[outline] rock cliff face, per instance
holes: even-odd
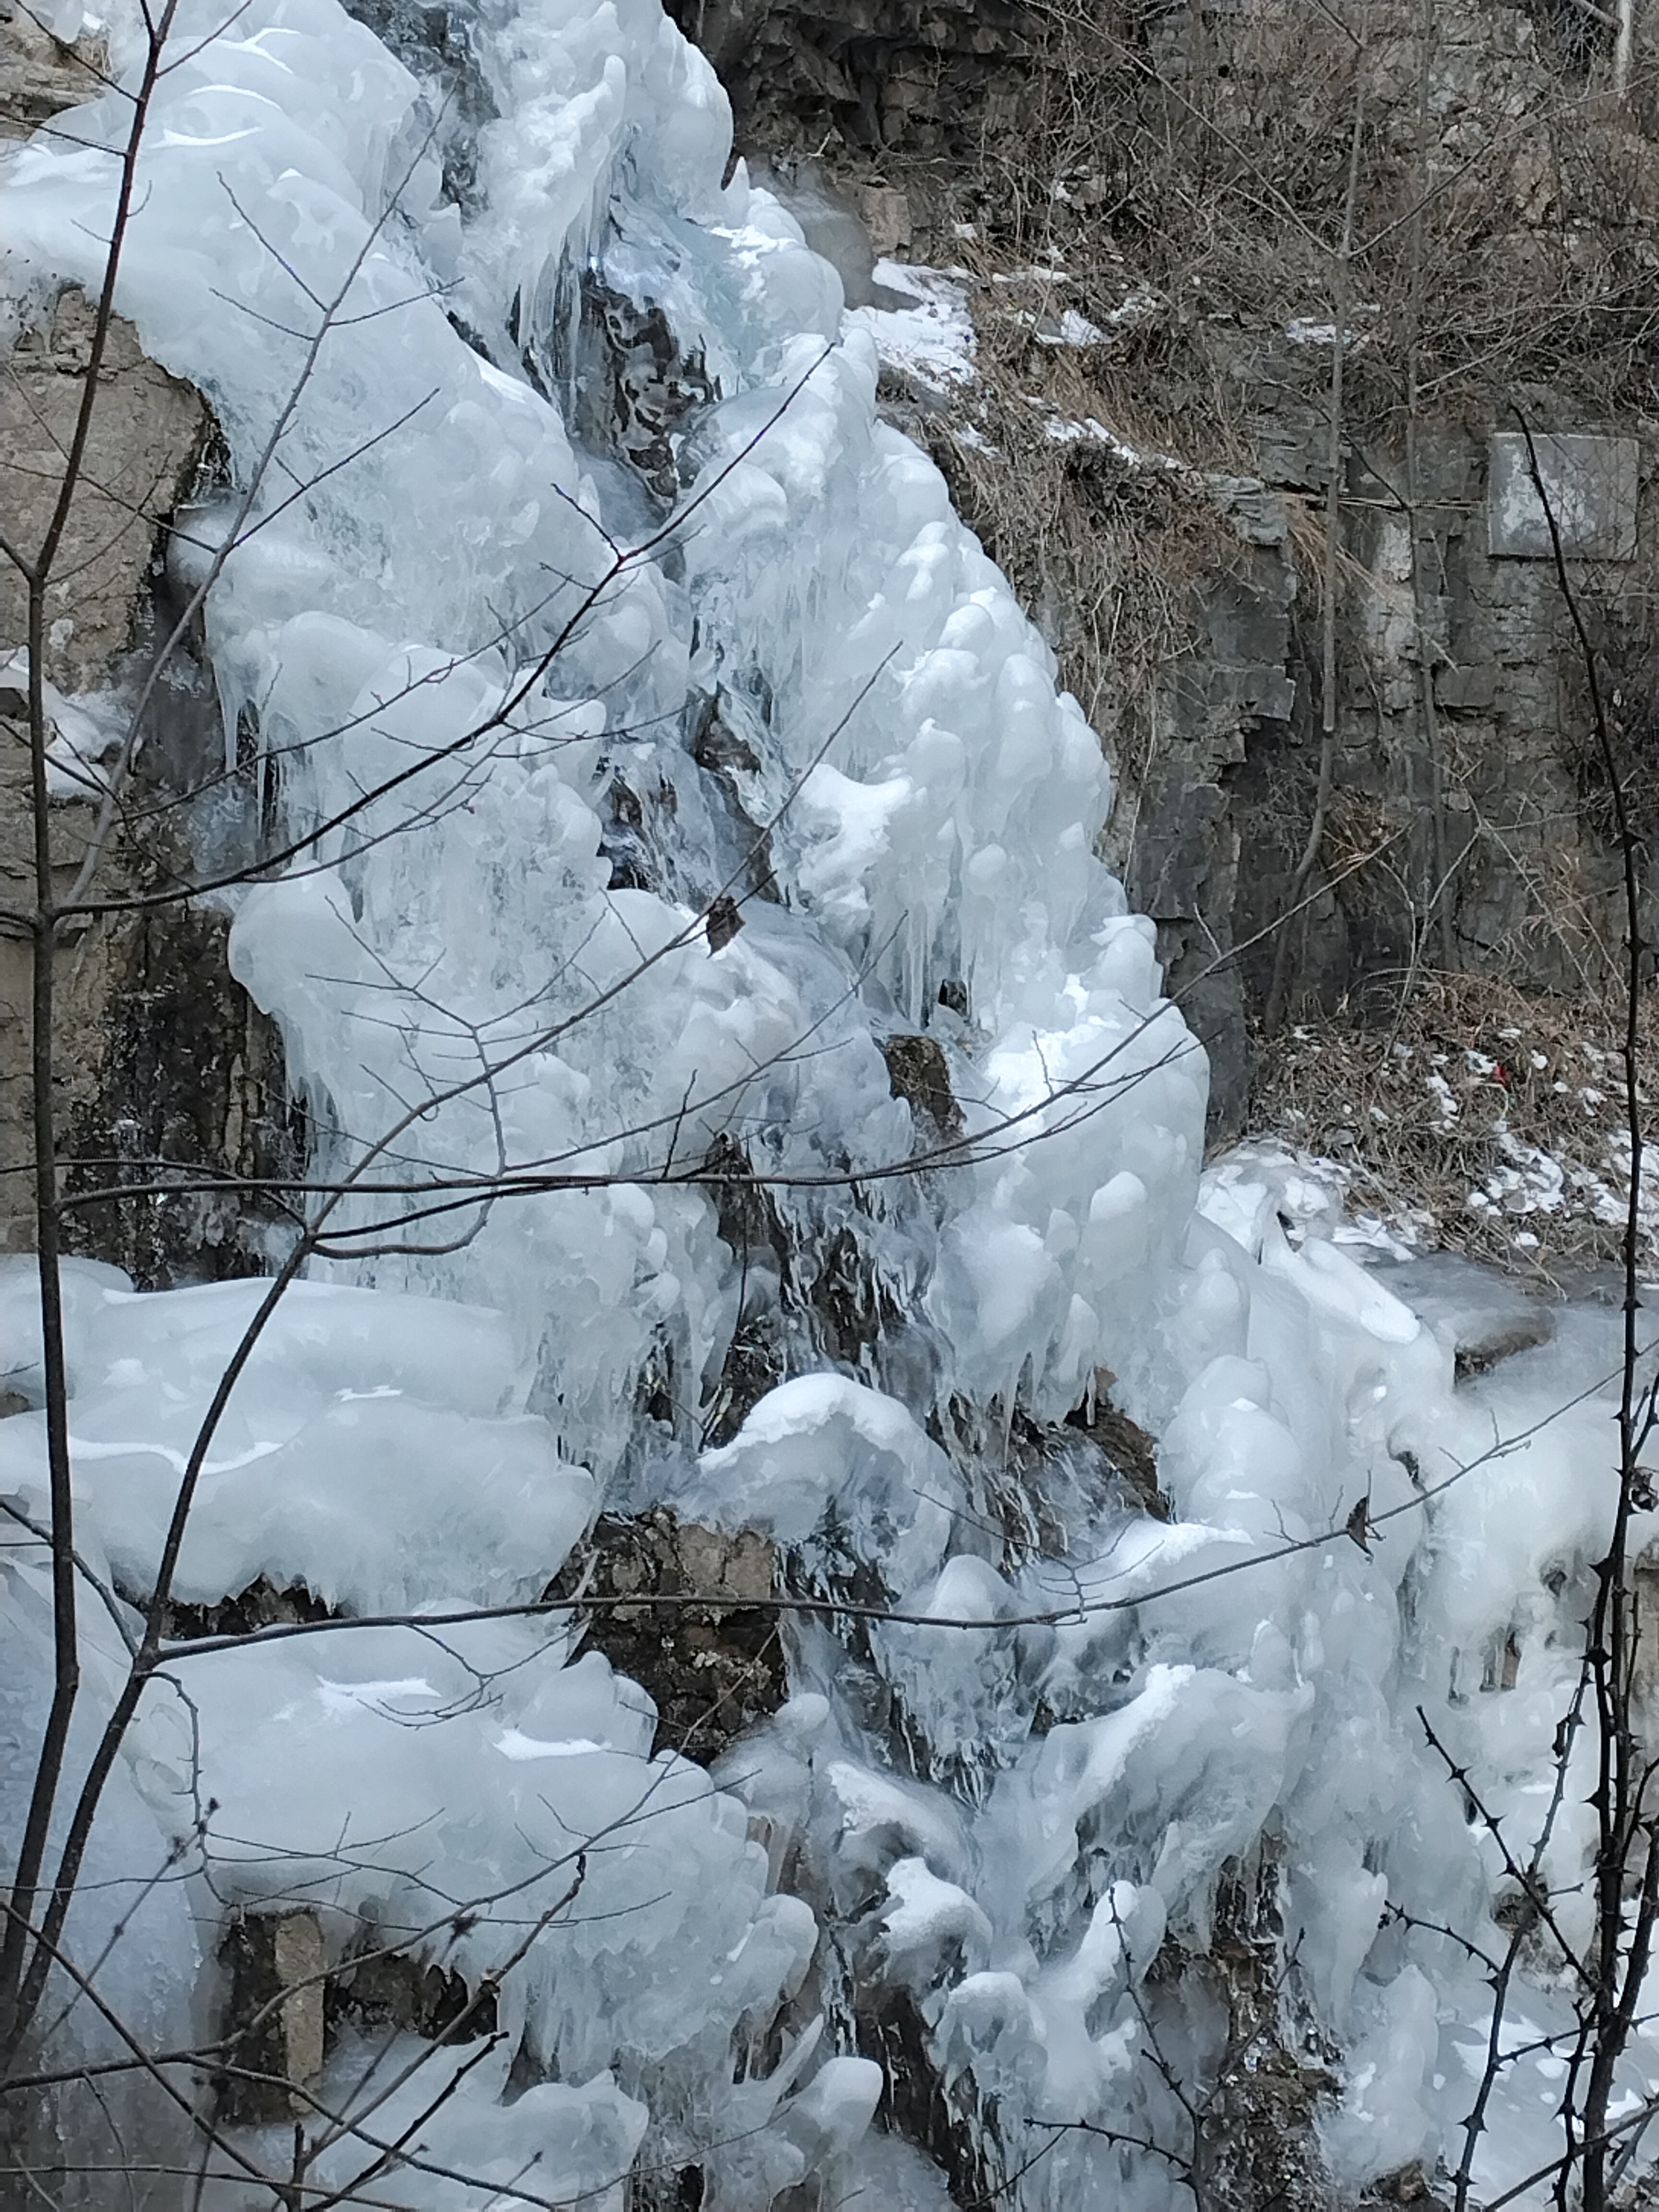
[[[900,147],[908,159],[934,156],[958,167],[970,159],[977,134],[1013,127],[1021,109],[1024,68],[1039,32],[1036,12],[1015,0],[670,0],[669,12],[712,58],[732,92],[741,139],[754,144],[822,138],[826,118],[845,144],[872,150]]]
[[[1162,724],[1115,826],[1118,858],[1136,903],[1158,921],[1177,983],[1209,967],[1218,947],[1242,946],[1237,964],[1205,976],[1193,994],[1199,1027],[1211,1036],[1222,1126],[1241,1113],[1252,1072],[1247,1024],[1271,996],[1279,917],[1304,896],[1311,902],[1291,923],[1287,1004],[1389,1015],[1403,977],[1423,969],[1494,975],[1535,993],[1596,992],[1622,939],[1619,866],[1580,659],[1544,531],[1510,530],[1504,517],[1526,453],[1520,434],[1478,406],[1425,428],[1411,458],[1384,441],[1344,459],[1345,579],[1329,796],[1317,872],[1297,878],[1318,797],[1322,714],[1317,581],[1300,575],[1291,532],[1328,471],[1310,452],[1298,461],[1281,417],[1257,416],[1258,447],[1282,520],[1194,593],[1195,650],[1157,687]],[[1642,634],[1656,446],[1640,423],[1556,437],[1541,427],[1584,419],[1548,391],[1534,392],[1540,461],[1560,516],[1575,587],[1591,618],[1632,764],[1646,744],[1647,647]],[[1414,530],[1399,501],[1409,465],[1418,472]],[[1528,480],[1522,507],[1542,520]]]
[[[90,35],[68,46],[52,36],[33,12],[9,4],[0,15],[0,140],[25,138],[66,107],[91,97],[103,57],[98,41]]]
[[[174,655],[147,716],[136,777],[106,835],[100,829],[103,746],[113,750],[168,618],[159,611],[165,526],[202,469],[212,424],[199,396],[144,357],[130,327],[117,320],[106,347],[82,471],[48,590],[46,677],[53,689],[64,772],[52,819],[56,897],[67,898],[94,843],[98,872],[82,895],[115,901],[165,887],[188,850],[179,793],[221,738],[212,695],[188,653]],[[276,1155],[286,1113],[280,1054],[272,1033],[227,971],[223,916],[161,905],[88,917],[59,945],[57,1076],[61,1152],[70,1165],[67,1189],[150,1181],[155,1159],[214,1175],[257,1170]],[[21,334],[0,368],[0,506],[8,534],[27,550],[40,543],[54,509],[89,367],[94,313],[86,298],[70,289]],[[70,1245],[129,1267],[144,1284],[240,1270],[257,1262],[260,1224],[238,1203],[135,1197],[70,1216]],[[15,909],[33,905],[34,889],[25,712],[27,595],[15,568],[0,563],[0,896]],[[28,1184],[30,947],[23,935],[0,933],[0,1252],[33,1247]],[[86,94],[100,58],[88,41],[65,48],[21,12],[0,25],[0,137],[21,137]]]
[[[741,146],[787,181],[802,161],[864,216],[877,252],[955,268],[980,334],[980,398],[890,370],[895,417],[930,446],[988,545],[1018,580],[1118,762],[1121,793],[1108,855],[1160,929],[1171,976],[1212,1053],[1217,1129],[1244,1117],[1264,1014],[1392,1006],[1402,977],[1427,969],[1494,975],[1537,993],[1599,992],[1620,944],[1605,773],[1595,756],[1585,681],[1520,428],[1541,434],[1541,469],[1616,720],[1623,775],[1640,774],[1648,750],[1655,444],[1643,302],[1659,252],[1651,9],[1644,14],[1628,95],[1613,97],[1609,38],[1565,7],[1387,0],[1316,21],[1290,0],[1062,10],[684,0],[681,20],[707,43],[732,88]],[[1332,441],[1334,340],[1343,324],[1341,417]],[[1149,592],[1161,603],[1154,636],[1124,617]],[[1040,454],[1042,434],[1073,439],[1062,471]]]

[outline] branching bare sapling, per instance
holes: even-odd
[[[152,103],[168,68],[177,0],[152,18],[125,143],[82,393],[52,512],[33,545],[0,540],[27,592],[33,898],[0,916],[32,949],[31,1167],[41,1321],[48,1512],[12,1512],[16,1542],[49,1563],[54,1668],[0,1940],[0,2094],[15,2109],[74,2085],[96,2095],[100,2079],[140,2076],[192,2138],[193,2160],[155,2176],[198,2202],[216,2176],[234,2178],[290,2212],[388,2202],[379,2191],[400,2170],[482,2188],[480,2179],[434,2164],[418,2140],[429,2118],[497,2046],[495,2002],[506,1975],[578,1919],[605,1854],[628,1847],[662,1808],[662,1770],[647,1769],[635,1802],[551,1854],[514,1888],[457,1897],[408,1875],[422,1898],[404,1925],[362,1927],[344,1960],[320,1956],[222,2035],[155,2050],[109,2002],[107,1950],[77,1956],[71,1908],[87,1880],[95,1829],[149,1699],[175,1698],[188,1715],[191,1662],[295,1639],[399,1631],[423,1638],[469,1678],[468,1698],[487,1701],[493,1684],[462,1632],[515,1618],[573,1649],[582,1626],[621,1600],[576,1590],[509,1604],[180,1628],[178,1583],[216,1438],[283,1300],[313,1263],[428,1260],[467,1249],[507,1206],[613,1184],[807,1193],[927,1180],[1060,1141],[1194,1046],[1183,1026],[1159,1008],[1078,1074],[1048,1082],[1034,1102],[977,1115],[895,1157],[811,1167],[732,1143],[755,1093],[780,1072],[805,1067],[823,1047],[826,1015],[771,1052],[758,1066],[698,1084],[668,1109],[599,1111],[575,1143],[551,1154],[514,1149],[503,1109],[515,1081],[538,1059],[605,1020],[692,947],[717,958],[769,881],[770,844],[813,770],[886,675],[884,662],[664,942],[596,983],[582,969],[580,949],[556,977],[484,1017],[392,970],[362,935],[404,1048],[407,1090],[376,1127],[332,1129],[318,1157],[285,1175],[246,1176],[184,1158],[66,1157],[58,1111],[60,948],[90,918],[179,910],[210,896],[325,873],[419,833],[468,805],[493,762],[575,742],[543,697],[549,678],[575,665],[596,619],[652,560],[684,544],[718,486],[770,432],[815,368],[735,456],[710,469],[656,526],[627,544],[559,492],[599,542],[590,573],[553,580],[544,602],[437,674],[494,654],[514,672],[488,708],[443,741],[413,750],[349,797],[308,819],[277,812],[234,860],[122,892],[100,883],[113,842],[140,836],[156,804],[138,790],[143,718],[228,561],[322,477],[276,489],[281,448],[397,193],[333,291],[310,293],[288,399],[242,475],[228,528],[204,548],[188,599],[137,687],[125,738],[99,777],[95,823],[66,896],[52,842],[53,730],[46,694],[49,594],[75,502],[108,349]],[[119,1592],[105,1583],[77,1543],[61,1261],[76,1210],[131,1198],[183,1206],[209,1192],[276,1202],[289,1224],[281,1262],[216,1378],[185,1451],[148,1588]],[[1638,2019],[1659,1894],[1659,1844],[1632,1700],[1639,1626],[1629,1561],[1631,1519],[1647,1481],[1639,1457],[1656,1421],[1637,1325],[1636,1199],[1641,1181],[1637,850],[1621,816],[1629,906],[1631,1182],[1620,1505],[1591,1618],[1580,1691],[1565,1722],[1553,1823],[1575,1736],[1593,1724],[1601,1757],[1595,1951],[1571,2058],[1569,2164],[1589,2212],[1605,2212],[1619,2068]],[[413,2052],[387,2033],[343,2100],[261,2059],[262,2038],[305,1996],[387,1957],[436,1960],[492,1915],[519,1931]],[[1287,911],[1203,974],[1278,933],[1272,999],[1284,1011],[1290,923],[1341,876],[1322,853],[1334,763],[1336,628],[1353,267],[1376,236],[1360,238],[1367,90],[1363,70],[1352,76],[1346,192],[1334,248],[1315,224],[1336,316],[1330,385],[1323,715],[1315,816]],[[1469,1478],[1523,1438],[1504,1438],[1407,1503],[1247,1556],[1115,1589],[1109,1573],[1079,1578],[1075,1598],[999,1619],[994,1632],[1054,1626],[1146,1605],[1289,1556],[1361,1540]],[[781,1593],[759,1602],[775,1615],[949,1630],[982,1638],[992,1626],[828,1593]],[[82,1676],[88,1607],[112,1623],[124,1651],[83,1761],[71,1754],[89,1700]],[[1156,2054],[1192,2140],[1178,2151],[1126,2134],[1125,2142],[1189,2176],[1200,2166],[1208,2100]],[[1520,1957],[1519,1938],[1498,1966],[1488,2075],[1468,2125],[1457,2212],[1465,2212],[1477,2140],[1503,2053],[1500,2021]],[[288,2100],[293,2136],[283,2157],[254,2148],[229,2118],[237,2091]],[[216,1808],[206,1802],[153,1882],[189,1879],[213,1893]],[[303,732],[290,757],[317,756],[372,729],[433,677],[412,669],[404,688],[345,720]],[[435,1158],[422,1134],[454,1108],[494,1132],[484,1165]],[[92,2063],[66,2056],[59,2031],[77,2006],[98,2015],[119,2055]],[[382,440],[418,428],[419,409],[371,430],[330,472],[359,463]],[[638,1613],[712,1607],[718,1591],[631,1596]],[[1538,1893],[1550,1824],[1512,1867],[1528,1896]],[[413,2122],[382,2117],[413,2083],[430,2082]],[[422,1023],[442,1035],[456,1072],[442,1073],[422,1048]],[[21,2158],[10,2179],[51,2201],[38,2168]],[[514,2201],[551,2208],[531,2175],[514,2179]],[[1592,665],[1598,737],[1620,791]],[[270,1893],[307,1905],[317,1877]],[[331,1871],[351,1870],[349,1838],[327,1854]],[[1103,2136],[1095,2123],[1036,2123]],[[94,1180],[67,1194],[65,1169]]]

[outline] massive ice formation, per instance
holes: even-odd
[[[228,460],[173,550],[181,592],[234,539],[205,609],[226,732],[276,763],[285,865],[232,901],[235,971],[277,1019],[317,1131],[317,1181],[373,1163],[380,1178],[501,1181],[379,1251],[368,1197],[337,1209],[333,1251],[281,1305],[214,1436],[174,1593],[200,1608],[265,1579],[346,1614],[432,1614],[536,1597],[604,1501],[768,1531],[799,1584],[902,1618],[800,1621],[788,1704],[710,1775],[653,1742],[651,1705],[558,1617],[345,1629],[194,1655],[149,1692],[107,1796],[72,1942],[139,2033],[179,2045],[222,1912],[302,1901],[333,1948],[393,1941],[492,1995],[504,2044],[434,2059],[319,2169],[340,2186],[364,2146],[420,2130],[425,2163],[377,2179],[387,2203],[620,2202],[623,2172],[702,2167],[705,2203],[748,2212],[806,2179],[823,2201],[937,2207],[976,2188],[1031,2208],[1178,2204],[1231,2028],[1211,1938],[1254,1885],[1273,2035],[1301,2053],[1326,2154],[1345,2187],[1440,2153],[1468,2103],[1504,1870],[1425,1743],[1419,1705],[1498,1811],[1528,1816],[1572,1660],[1569,1627],[1610,1474],[1594,1399],[1492,1455],[1611,1360],[1593,1318],[1485,1387],[1453,1393],[1449,1344],[1329,1240],[1287,1241],[1269,1180],[1199,1188],[1206,1064],[1095,846],[1110,797],[1099,745],[927,459],[875,416],[876,351],[782,207],[733,169],[723,95],[653,0],[476,0],[441,57],[390,48],[331,0],[185,0],[145,141],[116,300],[154,356],[211,399]],[[143,1593],[195,1427],[258,1286],[136,1294],[106,1270],[70,1268],[72,1425],[84,1561],[112,1592]],[[25,314],[64,280],[97,285],[125,107],[113,92],[8,158],[5,287]],[[15,1522],[6,1574],[4,1833],[13,1835],[47,1665],[40,1554]],[[1513,2175],[1548,2156],[1560,1996],[1540,1987],[1520,2008],[1483,2175]],[[1173,1519],[1156,1521],[1064,1416],[1105,1391],[1158,1437]],[[133,1616],[88,1598],[82,1762]],[[0,1489],[27,1516],[45,1511],[39,1414],[0,1423]],[[4,1276],[7,1387],[31,1388],[29,1268]],[[204,869],[233,875],[257,830],[226,803],[201,820]],[[902,2019],[913,2070],[881,2111],[870,2022]],[[1589,1844],[1577,1805],[1557,1824],[1549,1869],[1570,1883]],[[369,2061],[343,2035],[320,2094],[348,2106]],[[98,2055],[113,2031],[83,1999],[61,2034]],[[889,1074],[894,1036],[927,1038],[922,1086]],[[108,23],[117,73],[137,68],[138,18]],[[704,927],[710,902],[735,896],[743,927]],[[268,2202],[225,2167],[217,2203]],[[1371,1549],[1340,1532],[1369,1498]]]

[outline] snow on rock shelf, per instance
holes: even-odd
[[[836,279],[730,151],[724,95],[652,0],[480,0],[465,12],[467,191],[447,190],[439,57],[398,58],[332,0],[183,1],[145,146],[116,302],[155,359],[210,397],[230,469],[173,546],[181,580],[204,574],[289,402],[281,451],[206,605],[223,717],[279,757],[293,865],[237,900],[234,966],[277,1022],[318,1133],[317,1181],[357,1170],[391,1129],[393,1176],[496,1180],[380,1255],[369,1196],[338,1206],[333,1249],[280,1304],[211,1441],[173,1591],[197,1619],[258,1582],[371,1626],[201,1649],[152,1684],[122,1751],[68,1936],[111,2005],[161,2045],[186,2039],[219,1917],[305,1902],[330,1957],[392,1943],[490,1994],[500,2044],[400,2045],[375,2075],[356,2027],[338,2031],[317,2094],[390,2144],[375,2201],[416,2207],[588,2202],[694,2202],[736,2212],[787,2202],[1164,2210],[1189,2202],[1190,2105],[1212,2094],[1230,2023],[1206,1955],[1246,1881],[1271,1893],[1278,2038],[1310,2081],[1304,2148],[1346,2193],[1452,2147],[1480,2065],[1505,1871],[1425,1743],[1419,1705],[1494,1807],[1524,1820],[1544,1776],[1611,1475],[1603,1399],[1541,1419],[1614,1363],[1598,1311],[1457,1388],[1452,1347],[1316,1224],[1293,1243],[1267,1183],[1199,1182],[1206,1066],[1095,846],[1111,796],[1099,745],[927,459],[875,416],[878,349],[924,344],[941,376],[969,367],[947,294],[843,319]],[[711,1773],[653,1743],[651,1705],[560,1612],[433,1626],[432,1616],[537,1601],[599,1508],[766,1531],[795,1591],[839,1603],[789,1630],[790,1698]],[[112,1697],[198,1423],[263,1285],[143,1295],[88,1266],[70,1269],[72,1455],[89,1600],[77,1772]],[[98,276],[125,107],[112,92],[6,157],[6,288],[28,307]],[[42,1419],[0,1422],[7,1535],[0,1836],[13,1839],[50,1676]],[[1564,1997],[1546,1978],[1519,2005],[1476,2179],[1493,2191],[1550,2156]],[[1070,1415],[1104,1395],[1154,1437],[1174,1519],[1155,1522]],[[931,1039],[962,1126],[928,1127],[893,1090],[885,1044]],[[1576,1770],[1545,1869],[1578,1933],[1590,1838]],[[3,1277],[5,1389],[39,1396],[27,1263]],[[130,2146],[174,2140],[129,2073],[106,2095]],[[59,2048],[107,2057],[114,2031],[88,2002],[70,2004]],[[226,2209],[273,2201],[219,2153],[207,2201]],[[140,27],[122,9],[107,24],[113,68],[131,77]],[[344,2186],[363,2141],[345,2138],[315,2177]],[[340,306],[307,372],[318,299]]]

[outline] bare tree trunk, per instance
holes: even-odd
[[[1625,1024],[1621,1055],[1629,1181],[1622,1238],[1623,1331],[1618,1430],[1618,1492],[1607,1552],[1595,1568],[1596,1594],[1587,1629],[1585,1663],[1597,1719],[1596,1856],[1593,1881],[1595,1911],[1588,1993],[1569,2075],[1565,2112],[1571,2154],[1576,2121],[1582,2212],[1605,2212],[1613,2141],[1607,2127],[1618,2071],[1635,2027],[1659,1914],[1659,1810],[1651,1794],[1659,1760],[1650,1759],[1637,1735],[1634,1692],[1639,1625],[1631,1545],[1632,1517],[1648,1501],[1650,1480],[1639,1460],[1659,1419],[1655,1383],[1643,1384],[1639,1328],[1642,1177],[1645,1147],[1640,1055],[1642,1029],[1641,847],[1630,816],[1593,646],[1565,556],[1560,532],[1530,430],[1519,413],[1534,489],[1545,514],[1559,585],[1572,624],[1589,696],[1595,745],[1613,804],[1626,919]],[[1564,2201],[1571,2168],[1565,2168],[1556,2195]]]
[[[1334,329],[1330,389],[1322,619],[1322,738],[1314,807],[1307,838],[1285,899],[1285,914],[1277,940],[1263,1025],[1272,1036],[1282,1022],[1288,987],[1291,946],[1305,934],[1291,932],[1288,921],[1300,908],[1321,856],[1333,782],[1338,701],[1337,608],[1340,585],[1345,434],[1344,380],[1352,304],[1352,262],[1364,139],[1367,80],[1366,20],[1362,16],[1358,47],[1350,149],[1340,245],[1334,258],[1332,292]]]
[[[31,1103],[34,1198],[50,1492],[54,1628],[54,1687],[0,1946],[0,2052],[9,2052],[24,2022],[20,2004],[27,1930],[33,1917],[79,1685],[76,1573],[60,1281],[61,1233],[54,1086],[55,962],[60,916],[55,893],[47,757],[50,732],[45,704],[46,596],[82,473],[110,329],[123,243],[132,206],[137,161],[178,0],[170,0],[153,27],[127,139],[82,393],[56,501],[40,547],[28,555],[6,540],[1,547],[27,585],[29,667],[27,710],[33,836],[33,908],[31,915]]]
[[[1442,969],[1449,973],[1454,963],[1442,756],[1431,637],[1427,620],[1420,516],[1419,383],[1425,273],[1424,223],[1430,187],[1430,99],[1437,20],[1437,0],[1423,0],[1415,151],[1414,206],[1409,237],[1411,274],[1405,434],[1407,519],[1410,535],[1410,572],[1418,652],[1420,715],[1431,783],[1431,842],[1432,878],[1423,921],[1437,927]]]

